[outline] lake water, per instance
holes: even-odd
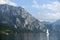
[[[0,34],[0,40],[48,40],[47,38],[47,34],[45,33],[15,33],[7,35]],[[49,38],[49,40],[55,40],[59,40],[55,35],[54,33],[50,33]]]

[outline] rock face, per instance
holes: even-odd
[[[42,23],[39,23],[41,22],[36,19],[31,15],[27,12],[26,12],[24,8],[20,7],[14,7],[6,4],[4,5],[0,5],[0,23],[4,23],[11,24],[15,26],[15,28],[19,28],[17,27],[22,28],[27,28],[31,30],[35,29],[33,28],[40,29],[42,28],[43,30],[44,26]]]
[[[4,29],[6,31],[7,28],[9,31],[7,31],[7,33],[4,32],[4,31],[1,31],[2,34],[4,32],[4,34],[6,34],[5,36],[2,36],[5,37],[5,36],[8,35],[8,37],[7,37],[8,39],[5,40],[10,40],[11,39],[11,40],[45,40],[46,38],[43,39],[43,37],[46,37],[45,35],[47,34],[45,32],[46,32],[46,29],[45,26],[41,22],[34,18],[33,16],[28,13],[28,12],[23,8],[22,7],[14,7],[14,6],[7,5],[8,4],[0,5],[0,28],[2,30],[3,28],[6,28],[6,29]],[[7,33],[9,33],[9,35]],[[4,26],[3,26],[4,23]],[[40,35],[42,35],[40,36]],[[12,31],[13,30],[13,31]],[[11,31],[12,31],[12,32]],[[41,33],[41,34],[40,33]],[[11,38],[12,37],[12,38]]]

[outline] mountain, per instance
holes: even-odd
[[[53,29],[56,31],[60,31],[60,19],[57,20],[53,23],[52,24]]]
[[[52,30],[52,23],[51,22],[43,21],[42,20],[43,26],[44,24],[47,29]]]
[[[54,23],[46,22],[46,21],[41,22],[35,18],[28,12],[23,8],[22,7],[15,7],[10,5],[7,5],[7,4],[3,4],[2,5],[0,4],[0,38],[3,35],[3,38],[2,38],[3,40],[7,39],[7,40],[47,40],[47,36],[49,32],[49,40],[60,40],[60,19],[59,20],[56,20],[56,22],[53,22]],[[50,31],[47,33],[47,31],[46,31],[48,29],[48,31]],[[22,32],[24,32],[23,34]],[[38,32],[37,34],[36,32]],[[5,34],[4,36],[3,34]],[[8,36],[6,36],[7,34]],[[27,32],[29,32],[27,33]],[[30,33],[30,32],[32,32]],[[2,33],[2,34],[1,34]]]
[[[57,19],[56,21],[52,23],[52,32],[50,33],[54,34],[55,39],[60,40],[60,19]]]
[[[5,4],[1,4],[3,5],[0,4],[0,38],[2,40],[42,40],[44,37],[44,40],[46,39],[46,29],[45,25],[35,18],[28,12],[23,8],[21,7],[16,7]]]
[[[60,19],[56,20],[56,21],[51,23],[49,22],[44,21],[42,22],[49,31],[49,40],[60,40]]]
[[[48,30],[49,30],[49,36],[50,34],[49,38],[50,36],[50,40],[60,40],[60,19],[56,20],[56,21],[51,23],[49,22],[44,21],[43,23]]]
[[[27,12],[24,8],[20,7],[16,7],[5,4],[1,5],[0,6],[0,24],[5,24],[9,26],[10,29],[12,25],[13,27],[13,28],[21,30],[19,29],[23,30],[21,29],[26,30],[37,31],[41,30],[40,31],[42,30],[43,32],[45,29],[44,25],[39,21],[31,15],[29,15],[31,14]]]

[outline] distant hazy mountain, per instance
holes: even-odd
[[[41,22],[36,19],[25,10],[24,8],[20,7],[16,7],[5,4],[4,5],[0,5],[0,23],[7,24],[8,26],[13,25],[14,27],[15,28],[22,29],[35,30],[33,31],[39,30],[43,30],[41,31],[46,30],[43,28],[45,28],[43,24],[41,23],[39,23]]]
[[[56,31],[60,31],[60,19],[56,20],[52,25],[53,29]]]
[[[45,27],[49,29],[50,39],[51,40],[60,40],[60,19],[56,20],[55,22],[51,23],[45,21],[42,23],[46,26]]]

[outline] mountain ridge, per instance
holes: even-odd
[[[14,25],[15,28],[20,28],[18,29],[25,28],[31,30],[39,30],[37,29],[42,30],[45,28],[43,24],[41,23],[39,23],[41,22],[36,19],[25,10],[24,8],[20,7],[16,7],[5,4],[6,5],[0,5],[0,22],[2,23],[6,23],[10,25],[10,24]]]

